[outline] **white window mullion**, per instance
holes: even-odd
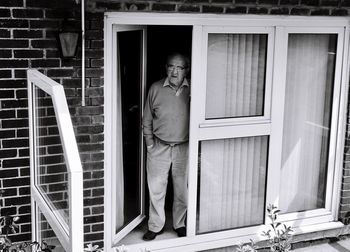
[[[187,222],[187,236],[195,236],[196,228],[196,214],[197,192],[198,163],[198,146],[199,124],[200,120],[204,117],[204,109],[205,95],[203,100],[202,92],[203,71],[202,60],[201,56],[203,51],[202,47],[204,46],[202,35],[202,26],[193,26],[192,48],[191,93],[191,111],[190,116],[191,120],[190,125],[189,156],[188,183],[188,199]],[[199,108],[204,108],[198,110]]]
[[[200,128],[199,135],[199,139],[201,140],[220,139],[230,138],[247,137],[259,136],[270,135],[271,131],[271,125],[270,123],[267,123],[263,124],[253,124],[237,125],[233,125],[221,127],[210,127]]]
[[[276,27],[275,38],[275,46],[273,80],[272,107],[271,105],[271,131],[269,149],[269,159],[268,170],[266,204],[273,204],[278,206],[280,179],[280,168],[282,156],[281,150],[283,134],[283,120],[285,96],[286,73],[287,55],[287,34],[283,27]]]

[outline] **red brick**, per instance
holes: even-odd
[[[247,13],[247,7],[241,6],[236,6],[238,7],[229,8],[231,7],[227,8],[226,9],[226,13],[235,14],[243,14]]]
[[[12,158],[17,156],[17,150],[15,149],[11,149],[5,150],[7,149],[1,149],[0,152],[0,158]],[[1,171],[0,169],[0,173],[1,175]]]
[[[32,40],[31,42],[31,46],[34,48],[50,48],[48,49],[59,48],[57,47],[58,45],[57,40],[48,39],[45,39],[41,40]]]
[[[316,16],[329,16],[329,11],[330,13],[329,9],[315,9],[317,10],[313,10],[311,11],[311,15]]]
[[[10,19],[0,19],[0,27],[15,28],[28,28],[29,26],[28,20]]]
[[[9,7],[21,7],[25,6],[23,4],[23,0],[1,0],[0,2],[0,6]]]
[[[303,5],[314,6],[318,6],[320,1],[318,0],[301,0],[301,3],[299,4]]]
[[[268,13],[268,9],[266,8],[262,8],[250,7],[252,8],[248,8],[248,13],[251,14],[266,14]]]
[[[41,9],[12,9],[13,17],[18,18],[43,18],[43,10]]]
[[[0,48],[27,48],[29,46],[29,42],[26,40],[7,39],[6,39],[0,39]]]
[[[29,23],[31,29],[43,28],[48,29],[56,29],[60,28],[61,25],[59,21],[51,20],[30,20]]]
[[[0,60],[0,68],[26,68],[30,65],[28,65],[28,60]]]
[[[60,65],[60,60],[56,59],[40,59],[36,60],[32,60],[31,62],[31,66],[35,68],[40,67],[59,67]]]
[[[14,50],[14,57],[17,58],[42,58],[43,56],[43,51],[41,50]]]
[[[310,9],[302,8],[292,8],[290,14],[293,15],[309,15],[310,11]]]
[[[200,8],[199,6],[187,5],[181,5],[178,7],[178,11],[181,12],[200,12]]]
[[[43,31],[41,30],[14,30],[13,33],[14,38],[42,38],[43,36]]]
[[[11,35],[10,30],[6,29],[0,29],[0,38],[10,38]]]
[[[289,13],[289,9],[287,8],[273,8],[270,10],[270,14],[277,15],[288,15]]]
[[[130,11],[146,11],[150,9],[149,4],[147,3],[134,3],[130,4],[126,3],[126,7],[124,7]]]
[[[4,9],[0,8],[0,17],[2,18],[6,17],[10,17],[11,16],[10,9]]]
[[[346,9],[335,9],[331,10],[331,15],[334,16],[347,16],[348,14],[348,10]]]
[[[15,116],[15,111],[13,110],[0,110],[0,117],[1,119],[14,118]],[[6,130],[5,129],[4,133],[1,133],[2,131],[0,130],[0,138],[3,138],[1,137],[9,132]]]
[[[202,12],[205,13],[223,13],[223,9],[224,11],[223,7],[217,6],[203,6],[202,8]]]
[[[162,4],[154,3],[151,8],[153,9],[151,10],[158,11],[164,11],[168,12],[171,11],[175,11],[175,9],[176,5],[174,4]]]

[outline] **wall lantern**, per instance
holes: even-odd
[[[72,22],[70,23],[66,20],[64,20],[62,26],[62,27],[58,34],[58,40],[60,48],[61,53],[63,58],[72,58],[76,56],[77,49],[78,45],[79,36],[81,31],[78,29],[76,27]]]

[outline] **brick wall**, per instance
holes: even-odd
[[[169,12],[192,13],[205,13],[228,14],[258,14],[289,15],[319,15],[326,16],[330,15],[335,16],[344,16],[348,15],[350,4],[350,0],[193,0],[145,1],[140,0],[136,1],[96,0],[89,0],[89,10],[94,11],[140,11],[147,12],[151,11],[156,12]]]
[[[86,107],[81,107],[81,49],[76,59],[61,60],[56,39],[57,33],[64,19],[75,20],[80,24],[80,5],[75,5],[73,0],[48,1],[43,0],[0,0],[0,134],[0,187],[6,191],[0,202],[2,215],[8,214],[20,216],[20,226],[18,234],[11,236],[12,241],[31,240],[30,211],[28,118],[26,80],[26,69],[31,68],[38,69],[64,86],[67,97],[84,170],[84,185],[85,241],[102,241],[103,237],[103,76],[103,14],[86,14]]]
[[[86,107],[81,107],[81,62],[80,51],[76,59],[62,60],[57,49],[56,34],[64,18],[80,20],[80,5],[76,6],[73,0],[50,1],[46,0],[0,0],[0,147],[0,187],[6,190],[1,202],[1,214],[19,215],[21,219],[19,234],[13,236],[12,240],[30,240],[30,201],[29,178],[28,121],[26,81],[25,71],[29,68],[36,68],[64,85],[80,151],[84,172],[84,186],[85,240],[102,243],[103,235],[103,74],[103,11],[162,12],[195,13],[285,15],[304,15],[345,16],[349,14],[350,0],[175,0],[165,1],[155,0],[151,1],[133,0],[88,0],[86,18]],[[349,130],[346,139],[343,187],[340,217],[343,222],[348,223],[350,219],[348,212],[350,208],[350,171]]]

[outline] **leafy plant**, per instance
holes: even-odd
[[[262,235],[268,238],[269,240],[270,247],[270,251],[275,252],[286,252],[290,251],[291,247],[291,243],[292,233],[293,231],[291,227],[281,223],[277,221],[277,217],[280,210],[275,206],[270,204],[267,208],[268,216],[271,221],[270,227],[273,228],[267,231],[264,231]]]
[[[52,252],[55,246],[47,244],[44,240],[41,244],[35,241],[33,242],[12,243],[9,237],[10,234],[14,234],[18,232],[19,227],[17,223],[21,217],[15,216],[6,215],[4,216],[0,216],[0,251],[5,252],[25,252],[29,251],[36,252]],[[0,191],[0,197],[2,197],[5,192],[2,188]],[[0,205],[2,207],[2,200],[1,198]]]
[[[84,252],[103,252],[103,249],[100,249],[98,245],[94,245],[94,247],[91,243],[87,245],[88,246],[84,248]]]
[[[257,247],[252,239],[249,244],[239,244],[237,249],[235,250],[238,252],[256,252]]]
[[[270,229],[266,231],[263,231],[262,236],[266,237],[268,238],[269,246],[271,252],[286,252],[290,251],[291,247],[291,240],[293,231],[291,227],[281,223],[277,221],[278,213],[281,211],[275,206],[270,204],[267,208],[268,217],[271,220]],[[239,244],[236,250],[238,252],[257,252],[257,247],[252,239],[251,242],[247,244]]]

